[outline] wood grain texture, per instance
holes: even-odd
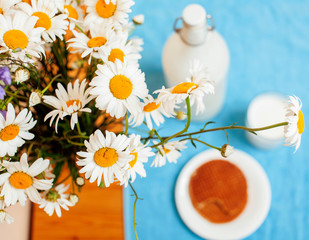
[[[80,200],[76,206],[71,207],[69,211],[62,210],[63,215],[60,219],[55,214],[50,217],[41,209],[40,210],[36,204],[33,207],[31,240],[84,240],[120,240],[124,239],[123,213],[122,196],[122,188],[118,185],[113,185],[105,189],[101,189],[96,186],[96,183],[90,183],[86,180],[86,185],[84,186],[80,195],[79,194]]]

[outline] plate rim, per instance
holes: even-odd
[[[271,186],[267,174],[257,160],[247,153],[237,149],[227,158],[222,157],[219,151],[214,149],[208,149],[197,154],[188,161],[181,170],[176,181],[174,194],[176,207],[177,211],[183,222],[192,232],[203,238],[216,240],[239,239],[247,237],[256,231],[262,224],[265,220],[270,209],[271,201]],[[248,202],[242,213],[234,220],[227,223],[219,224],[211,223],[204,218],[194,209],[189,196],[188,185],[191,174],[200,166],[204,163],[218,159],[225,160],[232,163],[242,170],[247,180],[248,188]],[[242,220],[246,216],[245,212],[252,210],[252,204],[249,204],[249,201],[257,190],[262,187],[265,191],[263,196],[264,200],[262,208],[263,212],[259,214],[259,216],[253,225],[242,232],[233,235],[229,234],[230,237],[218,236],[214,236],[206,232],[205,229],[198,229],[196,221],[206,223],[206,225],[223,230],[228,229],[227,225],[231,227],[243,214]],[[251,170],[253,165],[256,175],[260,176],[259,183],[260,185],[254,190],[253,188],[249,189],[249,184],[253,185],[253,178],[250,174],[250,169],[246,168],[247,164],[251,165]],[[182,191],[186,191],[185,198],[180,199],[182,195]],[[194,218],[194,220],[188,219],[188,213],[185,213],[189,211],[189,216]],[[242,161],[238,159],[242,157]],[[190,204],[184,207],[185,204]]]

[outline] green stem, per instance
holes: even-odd
[[[68,137],[66,138],[70,139],[74,139],[78,138],[89,139],[89,136],[77,135]]]
[[[14,92],[16,93],[12,93],[7,91],[8,87],[8,84],[5,89],[6,93],[11,97],[7,99],[8,100],[2,101],[0,109],[3,110],[6,108],[7,104],[11,102],[14,98],[14,97],[19,98],[21,98],[28,99],[28,98],[20,96],[18,96],[19,91],[20,91],[27,88],[26,86],[23,86],[19,88]]]
[[[75,182],[72,176],[72,184],[71,182],[72,186],[72,191],[74,195],[75,193]]]
[[[127,135],[128,131],[129,124],[128,119],[128,115],[126,112],[125,118],[126,122],[126,126],[124,134]]]
[[[30,153],[34,144],[34,142],[32,142],[29,147],[27,153],[28,159],[30,154]]]
[[[75,25],[75,26],[80,32],[85,34],[86,36],[86,34],[82,29],[82,28],[77,25]]]
[[[54,185],[55,186],[60,185],[60,184],[65,182],[65,181],[71,177],[71,174],[69,174],[69,175],[59,182]]]
[[[164,141],[163,140],[156,130],[157,129],[153,129],[154,134],[157,136],[160,141]]]
[[[187,132],[188,129],[190,125],[191,119],[191,110],[190,101],[189,97],[186,98],[187,114],[187,121],[183,130],[169,137],[165,138],[162,139],[164,140],[159,143],[152,146],[150,147],[154,148],[160,145],[162,145],[172,139],[180,136],[186,132]]]
[[[79,143],[69,140],[71,139],[66,139],[67,141],[68,142],[73,145],[80,146],[84,146],[84,144],[83,143]]]
[[[57,42],[54,42],[52,47],[52,51],[56,59],[56,61],[57,61],[65,79],[68,79],[67,73],[67,69],[63,61],[64,56],[62,56],[61,47],[59,43],[59,41],[55,41]],[[60,54],[59,52],[58,50],[60,50]]]
[[[135,196],[135,198],[133,210],[133,219],[134,231],[136,240],[138,240],[138,238],[136,226],[137,225],[135,219],[136,205],[138,198],[138,196],[135,190],[130,182],[128,182]]]
[[[229,126],[215,128],[203,130],[202,131],[198,131],[186,134],[182,134],[176,137],[184,137],[192,135],[194,135],[202,133],[217,131],[224,130],[235,129],[239,129],[251,132],[256,132],[261,131],[278,127],[288,125],[288,122],[283,122],[279,123],[258,128],[250,128],[242,126],[237,126],[233,125]]]
[[[28,98],[23,96],[18,95],[15,93],[13,93],[6,91],[6,94],[9,96],[15,97],[23,100],[28,100]]]
[[[78,121],[77,124],[76,124],[79,135],[83,135],[81,131],[80,125]]]
[[[55,76],[49,83],[42,91],[42,95],[45,93],[55,80],[61,76],[61,74],[59,74]]]
[[[248,128],[248,127],[232,125],[228,126],[215,128],[203,130],[200,130],[195,132],[183,134],[181,134],[173,138],[175,138],[192,136],[193,135],[200,134],[208,132],[219,131],[223,131],[233,129],[238,129],[246,131],[253,133],[256,132],[270,129],[283,126],[288,125],[288,122],[282,122],[280,123],[274,124],[263,127],[257,128]],[[153,137],[149,137],[146,139],[153,139],[158,137],[151,136]],[[162,137],[164,141],[167,141],[165,140],[170,138],[168,137]],[[157,145],[162,145],[160,144],[159,144]]]
[[[6,100],[4,105],[3,105],[1,110],[4,110],[8,104],[12,101],[14,97],[12,96],[7,100]]]
[[[179,141],[189,140],[196,141],[201,143],[211,148],[216,149],[216,150],[221,151],[221,148],[216,147],[203,141],[196,138],[190,138],[192,137],[188,138],[182,139]]]

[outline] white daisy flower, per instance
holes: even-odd
[[[15,72],[15,82],[16,80],[17,84],[20,84],[30,79],[30,73],[28,69],[24,68],[18,68]]]
[[[172,117],[175,111],[171,112],[166,112],[161,103],[156,99],[155,99],[150,95],[149,95],[144,99],[144,103],[141,103],[141,111],[130,115],[129,119],[130,125],[131,123],[134,127],[136,126],[140,126],[146,119],[146,124],[149,129],[152,130],[153,128],[153,122],[158,126],[163,123],[165,122],[164,116],[168,117]]]
[[[81,7],[77,4],[76,0],[65,0],[64,5],[63,12],[67,14],[70,22],[69,29],[72,30],[76,27],[74,26],[77,25],[81,27],[83,23],[83,13]]]
[[[137,64],[139,59],[141,59],[141,55],[139,53],[140,49],[141,51],[141,46],[137,46],[134,41],[128,40],[128,33],[126,32],[117,32],[117,34],[115,38],[106,48],[102,48],[102,58],[104,62],[110,61],[114,63],[116,59],[118,59],[122,62]]]
[[[6,14],[7,11],[11,9],[10,8],[21,1],[22,0],[0,0],[0,14]]]
[[[69,187],[69,185],[65,186],[64,184],[61,184],[50,190],[49,191],[44,193],[44,199],[43,199],[41,204],[40,204],[39,208],[43,208],[46,213],[50,216],[52,216],[54,212],[55,211],[58,217],[61,217],[61,208],[62,208],[68,211],[70,209],[67,207],[71,207],[74,205],[68,200],[69,194],[65,194]]]
[[[97,59],[100,59],[102,54],[101,51],[108,47],[111,42],[115,41],[115,33],[108,25],[102,24],[100,25],[93,25],[90,29],[90,37],[89,37],[83,33],[80,33],[74,30],[73,31],[75,38],[68,40],[68,43],[70,43],[68,47],[70,48],[77,49],[72,51],[75,52],[79,52],[81,53],[81,57],[84,58],[89,55],[89,59],[88,61],[90,65],[91,59],[93,57]]]
[[[25,152],[21,157],[19,162],[15,162],[3,161],[3,166],[7,167],[7,172],[0,175],[0,185],[4,185],[0,195],[4,197],[5,204],[8,206],[16,204],[18,200],[23,207],[28,196],[31,201],[37,203],[41,203],[41,198],[38,190],[47,190],[51,188],[53,180],[40,179],[34,178],[41,173],[47,168],[49,164],[49,160],[38,159],[29,167],[27,159],[27,155]]]
[[[7,213],[4,209],[0,209],[0,222],[1,224],[5,223],[10,224],[14,222],[14,218]]]
[[[285,141],[286,145],[295,146],[295,152],[296,152],[300,145],[301,141],[301,136],[304,130],[305,126],[304,118],[303,114],[301,110],[302,106],[301,100],[298,97],[294,96],[295,97],[291,96],[289,98],[289,103],[287,111],[286,117],[288,124],[284,128]]]
[[[47,42],[54,42],[58,36],[62,40],[65,34],[68,27],[69,22],[67,21],[68,15],[66,14],[57,14],[58,12],[55,6],[53,1],[47,0],[42,0],[38,1],[36,0],[32,0],[30,5],[26,3],[20,3],[18,7],[30,16],[34,16],[39,17],[35,25],[35,28],[44,28],[44,31],[42,33],[42,38]]]
[[[89,96],[89,92],[90,92],[92,88],[86,88],[87,83],[85,78],[80,84],[78,78],[73,85],[71,82],[67,85],[67,92],[62,84],[58,83],[58,87],[55,91],[57,97],[53,96],[43,96],[43,100],[46,104],[50,105],[56,109],[50,112],[45,116],[44,121],[51,117],[50,123],[50,127],[57,116],[55,128],[57,133],[58,122],[60,118],[62,121],[65,116],[71,116],[70,126],[73,131],[75,125],[78,121],[78,112],[86,112],[90,113],[91,112],[90,108],[84,108],[93,98],[92,96]]]
[[[91,183],[97,180],[97,185],[99,186],[101,182],[103,176],[105,187],[109,187],[111,183],[113,183],[116,177],[122,184],[124,176],[126,170],[130,167],[129,163],[133,158],[128,149],[129,139],[124,135],[119,135],[117,137],[114,133],[107,131],[105,132],[106,136],[104,137],[103,133],[99,130],[96,130],[94,134],[91,134],[89,138],[89,142],[85,140],[85,145],[87,148],[86,152],[81,151],[76,154],[81,158],[76,163],[77,165],[82,167],[79,172],[81,173],[85,173],[85,178],[89,180]]]
[[[165,89],[164,87],[161,89],[154,92],[156,93],[160,93],[159,97],[158,97],[160,101],[165,102],[175,103],[177,104],[183,102],[189,95],[190,101],[190,106],[196,105],[196,115],[200,112],[204,111],[205,107],[204,105],[203,98],[205,94],[214,94],[214,87],[213,82],[210,81],[208,77],[207,68],[201,64],[201,62],[197,60],[192,61],[194,62],[190,62],[190,70],[189,68],[190,76],[186,80],[186,82],[183,82],[171,88]]]
[[[130,152],[130,155],[134,156],[134,159],[129,162],[130,167],[126,173],[126,175],[124,179],[125,183],[125,187],[127,184],[129,179],[131,178],[131,183],[132,181],[133,183],[136,178],[136,173],[140,175],[142,177],[146,177],[146,172],[144,168],[144,163],[147,163],[149,157],[154,156],[154,153],[153,153],[151,148],[141,143],[141,137],[142,136],[133,134],[129,136],[130,143],[128,148]]]
[[[29,98],[29,107],[32,107],[36,105],[41,103],[42,96],[42,92],[38,90],[36,90],[32,92]]]
[[[128,44],[129,44],[135,49],[136,49],[137,52],[141,52],[143,49],[143,47],[142,47],[144,43],[142,38],[136,37],[134,37],[128,40]]]
[[[136,25],[131,21],[126,24],[121,27],[123,28],[117,28],[116,31],[125,31],[129,33],[130,36],[134,31],[136,27]]]
[[[48,167],[43,173],[44,178],[50,179],[54,179],[55,178],[55,174],[54,176],[53,171],[54,169],[52,165],[49,165]]]
[[[140,107],[139,102],[140,104],[139,98],[144,98],[148,95],[148,91],[147,86],[145,82],[145,75],[139,70],[137,65],[132,64],[128,65],[121,62],[120,60],[116,59],[115,63],[111,62],[108,62],[103,65],[97,65],[98,69],[96,72],[97,76],[93,78],[89,85],[95,87],[89,92],[93,95],[97,96],[96,101],[96,107],[100,109],[100,110],[104,110],[112,116],[118,118],[122,117],[126,114],[127,110],[131,113],[138,111]]]
[[[87,7],[87,12],[88,14],[85,19],[85,25],[89,26],[94,23],[98,23],[102,22],[108,25],[112,25],[118,28],[119,27],[128,23],[128,15],[131,11],[131,7],[135,3],[131,0],[109,0],[111,1],[105,0],[85,0],[85,4]]]
[[[51,2],[53,2],[55,7],[60,11],[63,11],[64,10],[64,6],[65,4],[64,0],[54,0]]]
[[[34,134],[28,132],[35,126],[36,122],[32,117],[32,113],[27,109],[23,109],[16,117],[14,106],[9,102],[7,109],[6,120],[1,113],[0,116],[0,157],[4,157],[7,153],[10,156],[14,156],[17,151],[17,148],[22,146],[25,142],[25,140],[30,140],[34,138]]]
[[[14,14],[8,15],[0,15],[0,53],[8,53],[11,57],[15,59],[19,59],[24,62],[29,62],[33,61],[30,57],[35,57],[39,58],[46,53],[42,47],[41,34],[44,30],[43,28],[33,28],[36,24],[38,18],[33,16],[29,17],[26,13],[17,10]]]
[[[166,160],[171,163],[177,163],[177,160],[181,155],[180,151],[186,148],[185,143],[186,145],[187,141],[172,141],[165,144],[163,145],[165,146],[159,145],[158,148],[159,150],[153,162],[151,165],[151,166],[160,167],[164,166],[166,164]],[[153,141],[154,144],[158,144],[158,142],[157,141]]]

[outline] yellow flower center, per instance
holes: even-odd
[[[50,17],[46,14],[42,12],[36,12],[31,15],[34,16],[35,16],[39,18],[36,23],[35,27],[42,27],[46,29],[44,30],[47,30],[51,28],[51,23],[52,25]]]
[[[146,112],[151,112],[159,108],[161,104],[161,103],[151,102],[144,106],[143,111]]]
[[[116,49],[112,49],[108,58],[108,60],[115,63],[115,60],[118,59],[123,62],[124,62],[124,58],[125,54],[124,53],[121,49],[115,48]]]
[[[113,16],[116,10],[116,8],[117,6],[111,2],[108,4],[105,3],[105,0],[98,0],[96,4],[96,11],[99,16],[103,18],[108,18]]]
[[[3,14],[3,10],[4,9],[0,8],[0,14]]]
[[[69,13],[68,17],[74,19],[78,20],[78,13],[76,9],[70,5],[65,5],[64,8],[67,9],[68,13]]]
[[[120,99],[124,99],[128,98],[131,94],[133,89],[133,85],[130,80],[130,79],[123,75],[115,75],[110,81],[109,87],[111,92],[115,98]]]
[[[32,177],[27,174],[23,172],[15,172],[9,177],[9,181],[12,186],[17,189],[25,189],[29,188],[32,184],[33,182]]]
[[[11,49],[18,49],[16,48],[24,49],[28,46],[28,42],[29,42],[28,38],[25,33],[19,30],[14,29],[6,32],[3,36],[3,40],[7,47],[8,47]]]
[[[52,202],[56,202],[58,198],[59,199],[61,197],[59,193],[55,190],[51,189],[47,194],[45,197],[45,199]]]
[[[22,0],[22,2],[29,3],[27,4],[32,5],[31,2],[31,0]]]
[[[299,110],[298,119],[297,125],[298,129],[298,133],[301,134],[303,133],[305,125],[304,118],[303,114],[301,110]]]
[[[107,41],[106,38],[102,37],[93,37],[95,38],[91,38],[87,43],[87,46],[90,48],[99,47],[103,46]]]
[[[118,159],[118,155],[115,149],[106,147],[104,147],[95,152],[94,156],[94,160],[97,165],[101,167],[109,167],[113,166],[116,163]]]
[[[138,157],[138,153],[137,152],[133,152],[129,154],[135,157],[134,158],[132,161],[129,162],[129,163],[131,167],[132,168],[133,168],[137,161]]]
[[[69,107],[74,105],[74,103],[75,103],[77,107],[81,107],[81,102],[78,100],[68,100],[66,103],[67,107],[69,108]]]
[[[19,127],[16,125],[9,125],[7,126],[3,129],[0,131],[0,139],[3,141],[7,141],[15,139],[18,135],[20,131]]]
[[[181,94],[188,93],[197,88],[198,86],[197,84],[190,82],[185,82],[180,84],[179,84],[174,87],[172,91],[172,93]]]
[[[163,147],[163,150],[165,154],[168,154],[171,150]]]

